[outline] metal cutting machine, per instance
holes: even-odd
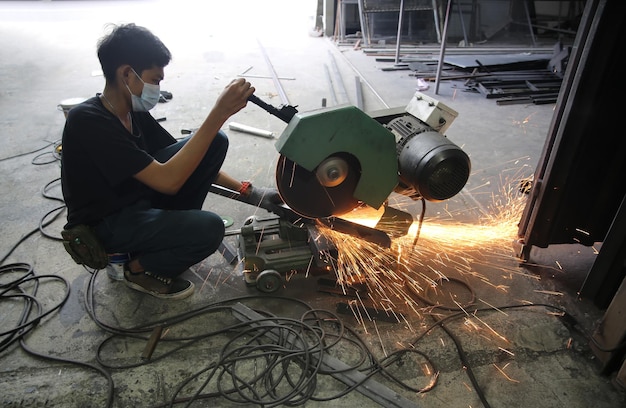
[[[277,108],[264,102],[253,95],[249,100],[286,122],[287,126],[276,143],[279,156],[276,171],[276,186],[285,204],[268,209],[278,217],[262,220],[248,219],[240,233],[239,256],[243,261],[246,281],[269,293],[281,285],[280,275],[285,271],[316,267],[328,270],[333,268],[332,258],[336,257],[337,249],[329,247],[326,241],[322,250],[315,241],[320,237],[314,226],[321,224],[388,247],[391,243],[388,231],[405,231],[399,235],[406,234],[413,221],[412,215],[388,206],[388,199],[394,193],[405,195],[414,200],[443,201],[461,192],[469,177],[471,165],[468,155],[443,134],[457,116],[457,112],[425,94],[417,92],[405,107],[366,113],[354,106],[346,105],[300,113],[294,106],[286,105]],[[385,207],[384,213],[376,228],[365,227],[340,218],[363,205],[378,209]],[[400,228],[378,228],[388,223],[399,224]],[[285,222],[292,223],[297,220],[301,226],[288,226]]]

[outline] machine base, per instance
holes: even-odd
[[[260,291],[267,293],[275,292],[283,286],[285,275],[289,273],[306,273],[312,275],[327,274],[336,269],[337,249],[318,230],[314,225],[307,223],[299,226],[275,216],[269,216],[264,218],[252,216],[246,220],[239,235],[238,257],[243,266],[243,274],[246,284],[257,287]]]

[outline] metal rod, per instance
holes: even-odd
[[[330,92],[333,105],[337,105],[338,103],[337,97],[333,85],[332,77],[330,73],[330,71],[327,64],[324,64],[324,67],[327,80],[329,87]]]
[[[438,94],[439,90],[439,86],[441,74],[445,53],[447,34],[449,20],[452,0],[448,0],[445,17],[444,24],[444,29],[443,29],[441,45],[439,59],[436,76],[435,85],[435,94]]]
[[[532,24],[528,2],[528,0],[525,0],[524,3],[525,11],[529,28],[531,38],[533,46],[536,46],[536,41]]]
[[[404,0],[400,0],[400,4],[398,21],[397,38],[396,43],[395,64],[399,64],[399,58],[401,41],[401,37],[404,7]]]
[[[338,0],[338,11],[340,16],[339,18],[340,26],[339,24],[340,37],[340,41],[345,41],[345,32],[346,28],[345,17],[345,11],[346,7],[345,3],[341,0]]]
[[[231,122],[227,125],[229,129],[249,134],[266,138],[273,139],[274,137],[273,132],[238,123],[236,122]]]
[[[283,104],[290,105],[289,100],[281,84],[277,74],[261,42],[257,38],[257,42],[262,52],[264,58],[270,70],[273,81]]]
[[[343,59],[353,70],[361,79],[362,81],[378,99],[385,108],[389,108],[390,107],[385,101],[382,97],[375,89],[371,84],[361,73],[355,66],[354,64],[350,62],[348,58],[344,55],[340,54],[343,58]]]
[[[341,76],[338,65],[334,56],[332,52],[329,49],[328,53],[330,57],[333,71],[335,79],[335,82],[343,98],[342,103],[350,103],[346,87]]]
[[[465,44],[464,42],[465,47],[469,47],[469,43],[463,15],[462,9],[461,0],[457,0],[458,6],[458,10],[460,22],[463,33],[464,39]]]
[[[433,15],[435,26],[437,37],[437,39],[440,43],[441,39],[441,29],[439,19],[438,0],[432,0],[433,14]]]
[[[363,44],[364,46],[369,47],[370,43],[369,42],[369,37],[367,24],[364,18],[364,13],[363,0],[358,0],[358,9],[361,29],[361,33]]]
[[[362,86],[360,78],[357,76],[355,76],[356,94],[356,99],[357,103],[356,105],[359,109],[363,110],[364,108],[364,102],[363,97]]]
[[[272,79],[272,77],[270,76],[257,75],[247,74],[239,74],[236,76],[240,77],[251,78],[268,79]],[[278,77],[279,80],[294,80],[297,78],[293,77]]]
[[[144,360],[150,360],[153,353],[160,339],[163,330],[163,326],[156,326],[152,331],[147,343],[146,344],[143,352],[141,358]]]

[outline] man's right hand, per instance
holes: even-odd
[[[214,108],[226,119],[238,112],[246,106],[249,97],[255,92],[255,88],[251,86],[251,84],[243,78],[238,78],[230,82],[221,93],[217,100]]]

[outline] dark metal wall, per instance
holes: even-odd
[[[580,297],[591,300],[606,312],[593,337],[592,346],[606,374],[623,363],[626,337],[626,289],[624,282],[626,263],[626,132],[624,128],[624,103],[620,100],[626,89],[621,61],[626,40],[626,2],[609,0],[589,0],[579,27],[541,159],[535,173],[531,196],[520,221],[519,234],[521,244],[519,257],[528,260],[532,246],[545,247],[554,244],[579,243],[587,246],[601,241],[601,249],[580,290]],[[626,362],[622,371],[626,371]]]
[[[546,247],[552,244],[579,243],[586,245],[604,241],[626,191],[626,140],[621,102],[614,102],[624,88],[623,75],[620,58],[626,38],[626,4],[622,2],[597,0],[587,2],[584,16],[578,31],[542,156],[534,177],[534,185],[529,202],[520,221],[519,233],[524,245],[521,256],[526,259],[532,246]]]

